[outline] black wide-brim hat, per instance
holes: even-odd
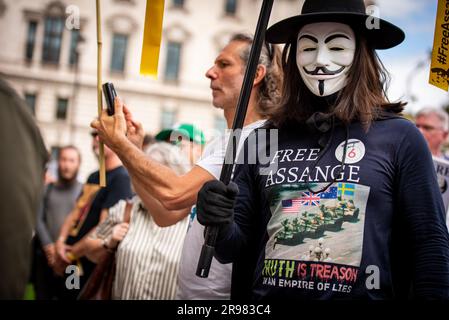
[[[356,34],[362,34],[374,49],[387,49],[399,45],[405,38],[405,34],[400,28],[385,20],[367,15],[365,5],[363,0],[305,0],[301,14],[283,20],[275,24],[268,29],[266,33],[266,40],[271,43],[287,43],[292,41],[296,41],[296,37],[301,28],[307,24],[319,22],[337,22],[346,24],[351,26]],[[368,19],[379,19],[379,29],[369,29],[367,25]]]

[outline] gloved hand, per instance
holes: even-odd
[[[234,210],[234,205],[236,197],[239,191],[237,185],[231,181],[227,187],[222,181],[214,180],[204,184],[198,194],[197,207],[197,218],[200,223],[205,226],[217,226],[221,228],[220,233],[233,222]]]

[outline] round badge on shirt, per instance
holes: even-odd
[[[364,146],[363,142],[357,139],[350,139],[347,146],[345,164],[352,164],[356,163],[360,161],[364,158],[365,152],[365,146]],[[336,149],[335,154],[336,157],[339,162],[343,161],[342,160],[344,147],[345,145],[345,141],[343,141]]]

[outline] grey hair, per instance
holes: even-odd
[[[178,147],[169,143],[165,142],[157,142],[148,147],[145,153],[150,157],[157,162],[170,168],[175,171],[177,175],[182,175],[188,172],[192,168],[187,158],[183,155]]]
[[[445,110],[439,109],[431,107],[427,107],[422,109],[417,113],[415,118],[421,117],[422,116],[426,116],[435,115],[440,120],[442,127],[443,131],[449,131],[449,116]]]
[[[271,44],[264,41],[259,60],[259,64],[266,67],[266,73],[259,91],[259,100],[257,106],[259,114],[263,116],[269,116],[271,107],[277,106],[280,102],[283,76],[282,69],[281,51],[277,45]],[[241,33],[236,33],[231,37],[230,42],[235,41],[239,41],[248,43],[248,46],[240,53],[240,57],[246,66],[248,62],[252,43],[253,43],[253,35]]]

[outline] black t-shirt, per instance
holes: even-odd
[[[106,187],[100,189],[97,193],[81,226],[76,236],[67,238],[67,244],[71,244],[75,243],[81,239],[93,228],[98,224],[102,210],[110,208],[120,200],[130,198],[132,197],[132,193],[129,175],[124,167],[121,166],[106,172]],[[95,185],[99,185],[99,171],[96,171],[89,176],[86,183]]]
[[[374,122],[367,133],[359,123],[350,124],[348,134],[343,125],[335,126],[327,151],[321,158],[322,145],[318,143],[323,134],[300,126],[278,130],[279,139],[256,139],[262,130],[258,129],[246,142],[245,149],[246,162],[236,167],[234,180],[240,188],[235,207],[234,222],[228,232],[216,244],[216,256],[223,262],[233,262],[233,296],[239,298],[251,286],[253,299],[389,299],[403,297],[411,292],[418,297],[449,297],[449,237],[444,217],[444,209],[430,153],[423,137],[412,123],[404,119],[395,118]],[[251,161],[247,153],[255,148],[259,150],[257,161]],[[344,169],[340,171],[344,146],[348,140]],[[335,179],[335,182],[322,192],[314,193]],[[267,154],[266,166],[260,160]]]

